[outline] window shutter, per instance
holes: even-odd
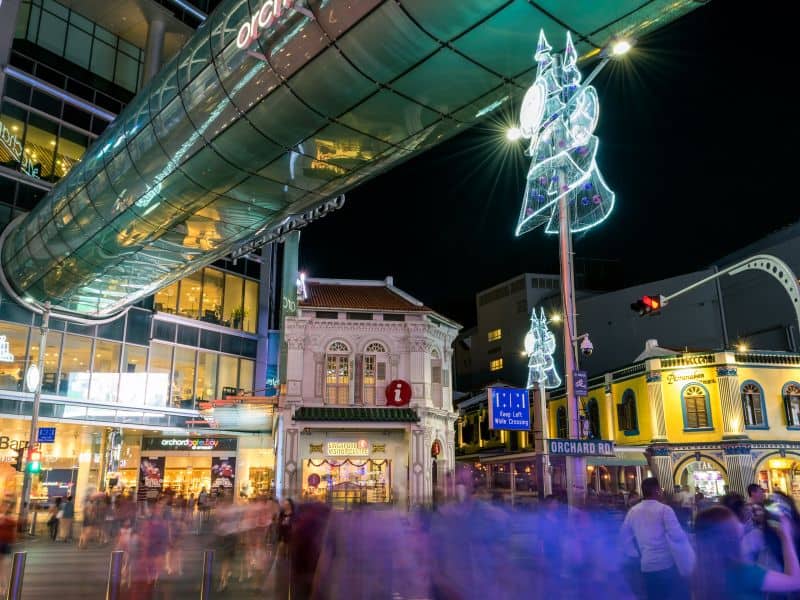
[[[697,397],[687,397],[685,399],[687,422],[686,424],[687,428],[697,428],[699,425],[699,420],[697,410]]]
[[[376,377],[378,381],[386,381],[386,362],[377,362],[377,375]]]
[[[624,431],[629,429],[628,424],[627,413],[625,404],[619,404],[616,406],[617,410],[617,414],[618,424],[619,430]]]
[[[792,397],[787,394],[783,397],[784,408],[786,420],[786,424],[789,426],[795,425],[792,421],[790,407],[790,398]]]
[[[751,425],[763,425],[764,421],[762,409],[761,404],[761,398],[760,394],[751,394],[750,397],[750,401],[752,408],[752,413],[753,417]]]
[[[449,370],[443,370],[442,373],[442,386],[445,387],[449,387],[449,378],[450,380]]]
[[[355,354],[355,365],[354,404],[358,405],[362,404],[363,398],[362,399],[363,391],[363,378],[364,356],[361,354]]]

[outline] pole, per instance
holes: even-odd
[[[120,596],[121,578],[121,573],[123,562],[124,552],[119,550],[112,551],[110,558],[107,585],[106,600],[119,600]]]
[[[213,565],[214,555],[214,550],[208,549],[204,551],[203,558],[203,567],[200,597],[201,600],[209,600],[212,588]]]
[[[42,385],[42,376],[44,371],[45,359],[45,352],[49,325],[50,309],[50,305],[47,301],[42,317],[42,323],[40,329],[40,340],[39,345],[38,368],[39,375],[35,390],[27,451],[29,454],[36,445]],[[20,512],[20,523],[23,527],[27,520],[31,490],[32,476],[26,463],[23,479],[23,485]],[[26,379],[27,371],[24,378]]]
[[[562,193],[559,202],[559,233],[562,307],[564,316],[563,339],[563,347],[565,358],[565,372],[568,424],[568,434],[570,439],[580,439],[580,412],[574,384],[574,373],[577,367],[575,347],[576,331],[573,268],[569,211],[566,193]],[[585,459],[579,456],[566,456],[566,480],[568,505],[573,506],[580,506],[585,503],[586,491],[586,482]],[[566,179],[562,172],[559,177],[559,186]]]
[[[26,551],[14,553],[12,568],[9,581],[9,585],[6,596],[6,600],[21,600],[26,560]]]

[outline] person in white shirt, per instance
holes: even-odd
[[[685,532],[681,527],[672,508],[661,502],[662,490],[656,478],[647,478],[642,483],[643,500],[628,511],[621,529],[621,542],[623,550],[628,557],[639,556],[640,566],[648,600],[681,600],[689,598],[688,584],[685,578],[691,574],[695,559],[694,552]]]

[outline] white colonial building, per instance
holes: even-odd
[[[457,417],[452,404],[451,345],[460,327],[394,286],[391,276],[383,281],[306,279],[304,298],[299,298],[297,315],[285,318],[285,334],[288,350],[286,362],[286,387],[280,401],[277,434],[278,487],[289,497],[329,501],[338,504],[364,502],[393,502],[407,507],[435,502],[446,496],[449,476],[454,470],[454,423]]]

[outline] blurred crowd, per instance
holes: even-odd
[[[220,498],[212,511],[168,494],[153,503],[136,503],[127,497],[110,501],[100,495],[90,498],[78,545],[107,544],[124,552],[123,587],[128,598],[156,598],[160,580],[183,573],[187,535],[204,535],[203,545],[215,549],[214,590],[224,591],[235,581],[260,597],[284,600],[369,600],[448,600],[540,598],[608,598],[654,600],[800,598],[800,516],[792,499],[777,492],[768,496],[758,485],[749,486],[747,498],[729,493],[717,502],[685,503],[680,491],[667,501],[655,477],[642,481],[642,496],[623,512],[601,508],[574,509],[552,495],[533,508],[519,510],[472,496],[468,481],[455,486],[456,499],[434,510],[401,511],[393,507],[362,505],[343,512],[321,502],[296,505],[290,500],[256,499],[237,505],[229,498]],[[0,549],[8,528],[0,518]]]

